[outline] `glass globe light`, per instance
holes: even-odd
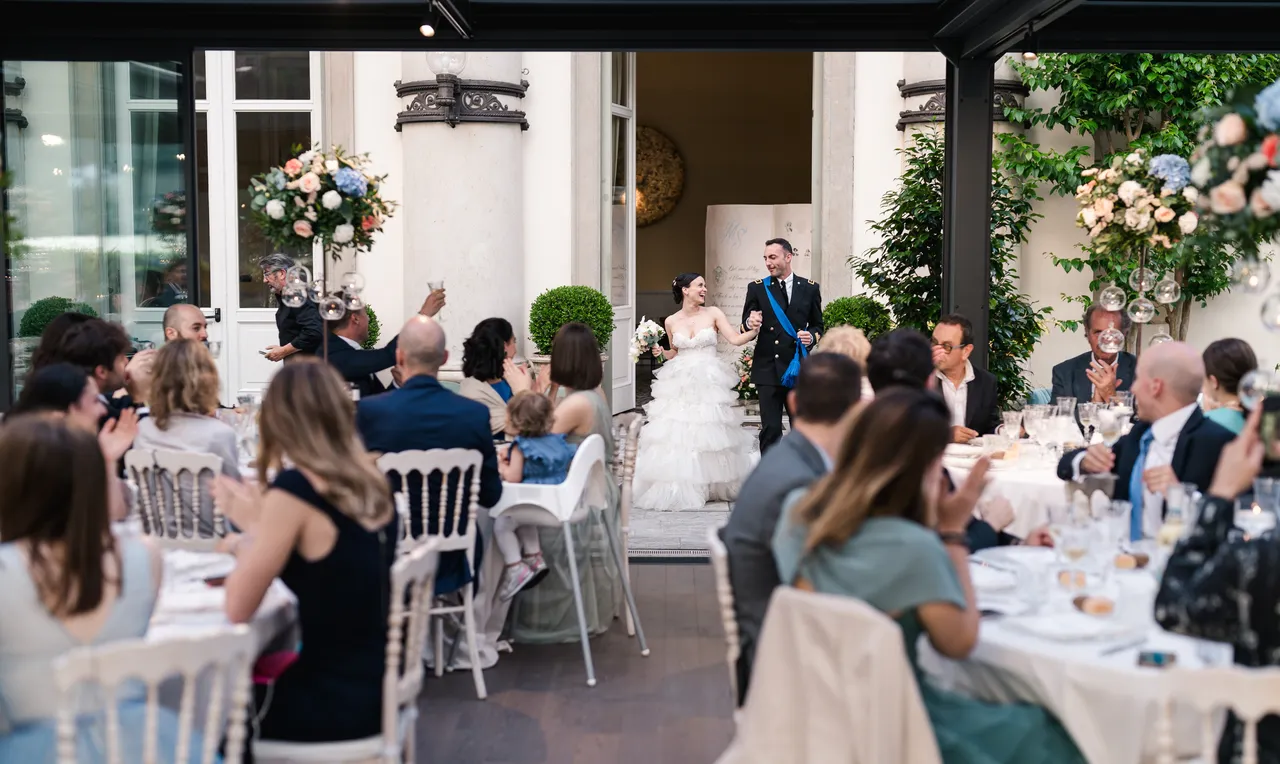
[[[1172,304],[1178,302],[1181,297],[1181,288],[1177,283],[1169,274],[1167,274],[1154,286],[1154,298],[1157,303],[1166,304]]]
[[[312,279],[311,273],[307,267],[302,265],[295,265],[288,269],[286,273],[288,281],[295,281],[310,282]]]
[[[355,312],[365,309],[365,304],[358,292],[346,292],[344,302],[346,310],[350,312]]]
[[[318,279],[311,282],[307,290],[307,295],[311,301],[318,303],[322,300],[325,294],[325,283]]]
[[[1149,347],[1153,347],[1173,341],[1174,339],[1168,332],[1168,328],[1161,328],[1149,341]]]
[[[341,277],[340,286],[343,291],[350,293],[358,293],[362,292],[366,284],[364,277],[357,272],[352,271],[346,273]]]
[[[1270,273],[1268,264],[1263,261],[1248,259],[1244,259],[1236,262],[1232,269],[1231,282],[1233,289],[1246,294],[1260,294],[1265,290],[1269,282]]]
[[[1130,319],[1135,323],[1144,324],[1150,322],[1154,317],[1156,312],[1156,308],[1154,303],[1144,297],[1138,297],[1129,303],[1127,310]]]
[[[1151,290],[1155,286],[1157,279],[1157,275],[1151,269],[1143,268],[1139,268],[1131,272],[1128,281],[1130,288],[1139,293],[1144,293]]]
[[[1104,331],[1099,336],[1099,348],[1106,353],[1117,353],[1124,349],[1125,341],[1125,337],[1123,333],[1113,325]]]
[[[306,281],[298,278],[290,278],[286,281],[285,290],[293,290],[301,292],[305,296],[308,289],[308,285]]]
[[[1280,332],[1280,291],[1265,300],[1260,311],[1263,325],[1269,330],[1275,332]]]
[[[1244,375],[1239,384],[1238,392],[1242,405],[1246,408],[1252,410],[1268,395],[1280,394],[1280,377],[1275,372],[1263,369],[1257,369]]]
[[[1098,303],[1102,309],[1108,312],[1118,312],[1124,308],[1127,296],[1123,289],[1113,284],[1103,289],[1099,294]]]
[[[336,321],[342,319],[346,312],[345,302],[342,297],[336,294],[331,294],[318,301],[318,307],[321,317],[327,321]]]
[[[466,62],[466,52],[431,51],[426,54],[426,61],[433,74],[458,76],[465,70]]]
[[[295,308],[303,306],[307,300],[307,295],[305,289],[300,289],[296,287],[285,288],[281,295],[280,299],[283,304],[291,308]]]

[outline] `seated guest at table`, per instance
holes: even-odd
[[[1139,359],[1132,389],[1138,418],[1131,431],[1112,446],[1099,444],[1065,454],[1058,465],[1058,476],[1065,480],[1078,479],[1079,475],[1112,473],[1118,476],[1113,499],[1131,501],[1130,538],[1155,537],[1163,520],[1163,494],[1171,486],[1181,483],[1192,483],[1203,493],[1208,487],[1223,447],[1232,440],[1231,432],[1204,417],[1196,403],[1205,379],[1204,363],[1192,347],[1183,342],[1169,342],[1147,349]]]
[[[826,344],[840,332],[838,327],[823,337],[822,352],[816,352],[802,361],[794,388],[788,393],[788,409],[793,412],[791,431],[762,457],[758,465],[747,477],[720,536],[727,550],[735,613],[741,639],[741,650],[737,665],[739,704],[745,699],[756,647],[772,591],[781,584],[773,556],[772,541],[784,501],[793,490],[806,488],[829,471],[848,425],[848,415],[859,402],[861,371],[852,359],[829,350]]]
[[[1232,645],[1235,664],[1254,668],[1280,665],[1280,616],[1275,605],[1280,596],[1280,547],[1271,533],[1251,539],[1241,537],[1234,529],[1234,509],[1236,497],[1248,493],[1262,469],[1266,445],[1259,436],[1261,406],[1253,410],[1240,435],[1223,449],[1204,504],[1189,535],[1177,545],[1166,566],[1155,604],[1155,620],[1167,631]],[[1259,762],[1280,762],[1280,718],[1268,714],[1257,727]],[[1241,761],[1244,737],[1241,722],[1232,713],[1220,741],[1217,760],[1224,764]]]
[[[496,440],[504,439],[507,416],[507,404],[515,393],[530,386],[529,376],[516,372],[513,360],[518,349],[512,325],[504,318],[495,317],[485,319],[476,325],[471,335],[464,341],[462,367],[464,378],[460,384],[459,395],[485,405],[489,412],[491,430]]]
[[[133,347],[128,335],[120,325],[93,318],[68,327],[57,347],[43,357],[45,363],[70,363],[81,367],[88,373],[97,385],[107,410],[104,420],[115,419],[126,409],[134,409],[139,416],[147,416],[147,411],[145,406],[156,350],[145,350],[128,357]]]
[[[362,398],[386,392],[387,388],[378,377],[378,372],[387,370],[396,365],[396,344],[400,339],[399,334],[383,347],[364,350],[364,344],[369,338],[369,310],[348,310],[339,320],[329,322],[329,332],[325,337],[325,342],[329,347],[329,362],[348,383],[354,385]],[[419,316],[435,316],[444,306],[444,289],[430,293],[417,311]]]
[[[1212,342],[1202,353],[1206,376],[1202,391],[1202,408],[1206,418],[1220,425],[1234,434],[1239,434],[1245,425],[1244,409],[1239,397],[1239,383],[1245,375],[1259,367],[1256,355],[1248,343],[1241,339],[1229,338]]]
[[[1137,358],[1127,351],[1105,352],[1099,345],[1102,332],[1114,327],[1127,335],[1132,322],[1123,311],[1109,312],[1096,304],[1091,304],[1084,313],[1083,322],[1090,351],[1062,362],[1053,367],[1051,401],[1056,402],[1059,397],[1073,397],[1079,402],[1091,402],[1109,403],[1116,392],[1130,390],[1135,378]]]
[[[221,459],[221,473],[238,480],[240,476],[236,431],[213,415],[219,407],[219,379],[217,367],[209,351],[201,342],[179,339],[166,344],[157,353],[151,388],[151,415],[140,422],[134,447],[141,449],[189,452],[215,455]],[[189,505],[194,492],[189,473],[178,476],[179,486],[160,486],[161,490],[176,491],[178,500],[176,510],[184,518],[196,516],[195,531],[201,539],[220,535],[215,527],[212,496],[208,488],[214,476],[206,474],[199,477],[203,486],[201,507],[195,509]],[[176,515],[168,518],[172,533],[190,527],[190,521],[182,520]]]
[[[106,415],[106,406],[101,397],[95,380],[81,367],[66,363],[56,363],[35,370],[26,380],[18,400],[8,413],[7,417],[16,417],[21,414],[55,411],[66,414],[69,423],[90,432],[97,433],[100,420]]]
[[[897,387],[905,387],[920,390],[935,390],[939,382],[935,369],[930,341],[917,331],[907,328],[899,328],[877,338],[868,357],[867,374],[877,395]],[[980,517],[973,517],[967,527],[969,546],[975,551],[991,547],[1023,543],[1027,545],[1050,546],[1052,542],[1046,528],[1036,528],[1023,540],[1004,532],[1014,519],[1013,509],[1007,500],[1000,498],[980,503],[979,510]]]
[[[114,537],[109,526],[108,505],[111,471],[92,429],[74,425],[62,415],[48,413],[12,416],[0,430],[0,566],[0,716],[11,728],[0,732],[0,761],[40,764],[56,761],[55,721],[60,705],[59,693],[51,679],[54,662],[65,652],[87,645],[101,646],[146,635],[164,569],[158,551],[140,538]],[[146,694],[140,685],[127,684],[118,701],[122,761],[143,762],[143,734],[150,734],[146,724]],[[77,748],[83,762],[90,751],[101,750],[102,730],[91,693],[80,694],[85,713],[76,727]],[[174,712],[159,709],[160,750],[171,759],[178,726]],[[198,761],[202,743],[193,741],[191,761]]]
[[[862,331],[852,326],[838,326],[831,329],[822,337],[822,341],[813,353],[838,353],[846,356],[855,361],[863,372],[861,379],[861,400],[871,400],[874,396],[874,391],[865,375],[866,361],[871,349],[871,344]]]
[[[39,343],[32,353],[30,360],[30,374],[45,366],[62,361],[57,352],[63,337],[71,327],[87,322],[95,317],[83,313],[67,311],[53,318],[46,326],[41,335]]]
[[[973,331],[971,321],[957,313],[941,317],[933,331],[932,342],[932,355],[938,387],[952,413],[952,443],[966,443],[976,437],[993,433],[1001,423],[996,377],[985,370],[975,368],[969,360],[973,347]]]
[[[419,315],[410,319],[400,332],[396,358],[403,382],[400,388],[383,395],[361,400],[356,413],[357,428],[367,448],[376,453],[455,448],[475,450],[483,456],[478,503],[485,508],[494,506],[501,496],[502,484],[487,411],[482,405],[466,399],[444,388],[437,379],[438,371],[448,358],[444,331],[434,319]],[[474,580],[474,571],[468,569],[464,552],[442,553],[437,574],[436,593],[445,594],[458,590]],[[410,475],[408,491],[410,498],[410,533],[415,537],[422,534],[421,475]],[[429,530],[438,528],[438,506],[426,508]],[[476,563],[478,569],[482,544],[478,533]],[[400,490],[400,476],[392,476],[392,488]],[[437,489],[430,492],[434,502],[441,492]],[[441,478],[437,475],[432,478],[434,486]]]
[[[254,714],[261,739],[307,742],[342,741],[380,734],[391,568],[395,559],[400,527],[386,480],[362,445],[354,427],[354,404],[336,371],[316,359],[301,359],[282,368],[271,381],[260,407],[258,481],[269,489],[264,493],[223,476],[216,483],[217,499],[226,514],[243,532],[232,549],[237,565],[226,581],[226,616],[233,624],[250,622],[277,576],[297,597],[302,646],[299,655],[270,685],[255,685]]]
[[[611,409],[602,390],[603,372],[600,348],[590,328],[576,321],[563,325],[554,337],[550,363],[542,368],[532,387],[557,402],[553,433],[564,434],[569,444],[580,445],[589,435],[599,434],[604,441],[606,461],[615,453]],[[539,537],[545,560],[552,572],[548,580],[516,598],[511,630],[512,638],[520,643],[547,643],[576,642],[580,639],[563,531],[557,528],[539,528]],[[579,578],[589,635],[607,631],[622,601],[620,584],[604,534],[587,533],[590,519],[573,528]],[[619,499],[616,481],[607,480],[604,512],[608,512],[613,529],[618,529]]]
[[[966,658],[978,642],[980,616],[970,578],[965,528],[980,494],[988,462],[982,458],[956,492],[951,492],[940,462],[951,433],[951,413],[938,395],[921,390],[897,389],[878,394],[856,417],[831,473],[819,481],[807,495],[785,508],[773,541],[781,581],[801,589],[858,598],[894,619],[902,629],[905,647],[944,762],[948,764],[1029,764],[1085,761],[1068,734],[1048,712],[1033,705],[987,703],[937,689],[917,666],[917,641],[922,632],[941,655],[958,660]]]
[[[203,313],[199,307],[186,303],[174,304],[166,310],[163,318],[164,336],[166,343],[181,339],[191,340],[203,343],[208,342],[207,322]]]

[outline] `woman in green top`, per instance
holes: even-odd
[[[832,472],[782,514],[772,543],[781,579],[800,588],[861,599],[897,620],[945,764],[1036,764],[1085,762],[1069,735],[1046,710],[1032,705],[986,703],[933,688],[917,666],[916,642],[923,632],[939,653],[958,660],[967,657],[977,642],[980,618],[970,580],[965,528],[982,488],[988,462],[982,460],[956,494],[948,491],[940,459],[950,438],[950,412],[941,398],[921,390],[897,389],[878,395],[855,420]]]
[[[1203,394],[1202,407],[1207,418],[1238,435],[1244,427],[1245,421],[1244,410],[1239,398],[1239,385],[1242,378],[1258,366],[1256,355],[1248,343],[1240,339],[1230,338],[1212,342],[1202,354],[1205,367],[1205,379],[1202,390]]]

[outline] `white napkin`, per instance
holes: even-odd
[[[1010,627],[1031,635],[1045,639],[1064,642],[1093,640],[1125,636],[1139,631],[1132,622],[1087,615],[1074,611],[1007,619],[1004,623]]]
[[[971,581],[975,589],[990,590],[1002,590],[1015,588],[1017,584],[1017,578],[1013,573],[971,561],[970,566]]]
[[[162,589],[155,608],[156,614],[167,614],[214,611],[221,611],[225,605],[225,590],[220,587],[210,587],[201,583],[199,586],[166,587]]]

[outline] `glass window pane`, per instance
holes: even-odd
[[[628,266],[629,260],[629,206],[635,201],[629,197],[626,170],[628,163],[628,119],[614,116],[612,120],[612,161],[613,195],[611,208],[611,300],[613,305],[626,305],[630,303]]]
[[[203,100],[207,99],[207,53],[203,51],[196,51],[194,58],[194,97],[198,100]]]
[[[7,76],[18,70],[27,83],[21,95],[7,97],[6,107],[21,109],[29,127],[8,134],[5,162],[15,181],[6,194],[21,240],[18,247],[10,246],[8,278],[11,291],[15,388],[25,376],[31,353],[46,322],[69,304],[124,325],[135,341],[161,341],[162,302],[177,302],[185,289],[181,263],[186,241],[176,234],[185,226],[182,132],[175,101],[130,108],[133,97],[164,101],[181,87],[180,65],[172,61],[144,62],[31,61],[3,63]]]
[[[235,98],[242,100],[311,100],[310,76],[310,54],[305,51],[286,51],[264,52],[235,52]]]
[[[617,105],[630,106],[630,96],[629,89],[630,81],[628,63],[629,59],[627,54],[623,52],[612,52],[612,102]]]
[[[262,281],[262,273],[258,265],[261,258],[278,251],[261,233],[248,213],[250,179],[274,166],[280,165],[288,159],[295,145],[311,146],[311,116],[309,112],[242,112],[237,114],[236,133],[237,179],[239,218],[239,308],[275,308],[274,296]],[[311,249],[284,251],[301,264],[311,267]]]
[[[211,281],[211,273],[209,212],[208,113],[199,111],[196,115],[196,153],[197,161],[196,170],[197,190],[196,194],[197,216],[197,264],[200,271],[198,305],[202,307],[212,307],[210,287]]]

